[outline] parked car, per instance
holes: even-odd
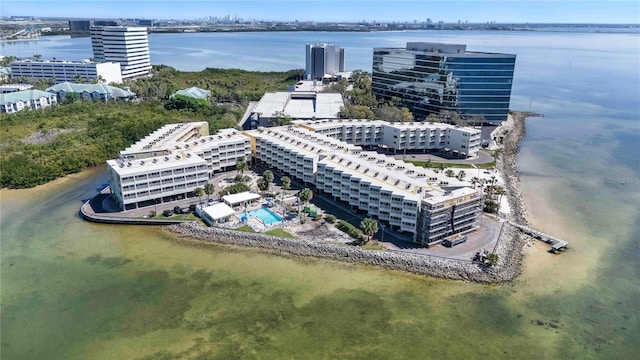
[[[183,209],[179,206],[175,206],[173,211],[174,211],[175,214],[182,214],[184,213]]]
[[[172,216],[173,214],[172,210],[164,210],[163,212],[163,216],[168,217]]]

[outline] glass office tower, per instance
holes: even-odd
[[[406,48],[375,48],[373,53],[372,86],[375,97],[389,100],[394,97],[401,99],[404,104],[411,109],[417,118],[424,117],[431,113],[439,113],[443,111],[451,111],[456,112],[466,119],[477,121],[481,119],[488,123],[507,120],[516,55],[492,53],[472,52],[466,50],[466,45],[416,42],[408,42]]]

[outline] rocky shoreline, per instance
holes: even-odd
[[[520,272],[524,247],[531,239],[506,223],[503,227],[494,251],[499,257],[499,262],[496,266],[490,267],[472,262],[432,256],[386,251],[363,250],[359,248],[305,240],[283,238],[256,233],[246,233],[220,228],[206,228],[192,222],[167,226],[168,230],[190,239],[213,243],[244,246],[297,256],[322,258],[382,267],[446,279],[464,280],[485,283],[499,283],[513,280]],[[511,220],[523,225],[527,224],[527,218],[520,192],[516,161],[520,140],[525,136],[525,117],[539,115],[531,113],[513,112],[510,120],[501,127],[500,131],[505,132],[503,139],[503,147],[496,158],[497,169],[504,178],[509,203],[511,210]]]

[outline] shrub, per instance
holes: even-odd
[[[349,223],[341,219],[335,227],[347,234],[351,237],[355,239],[361,241],[364,237],[364,235],[361,230],[357,228]]]
[[[337,219],[336,218],[334,215],[329,214],[327,215],[326,216],[326,221],[333,224],[334,223],[335,223]]]

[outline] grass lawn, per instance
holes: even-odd
[[[367,250],[383,250],[383,249],[382,245],[378,244],[377,244],[374,242],[369,242],[361,246],[362,249]]]
[[[297,237],[293,235],[284,230],[279,228],[277,228],[264,232],[264,234],[281,237],[288,238],[295,238]]]
[[[242,226],[234,229],[237,231],[243,232],[247,232],[251,233],[255,232],[251,227],[247,225],[244,225]]]
[[[276,228],[268,231],[264,232],[264,234],[269,235],[287,238],[296,238],[295,236],[282,229],[278,228]],[[256,233],[255,232],[251,227],[247,225],[242,226],[235,229],[236,231],[252,233]]]
[[[154,218],[155,219],[159,219],[166,220],[164,219],[177,220],[187,220],[198,221],[201,219],[194,214],[195,213],[183,214],[174,214],[168,217],[165,217],[162,213],[158,213]]]

